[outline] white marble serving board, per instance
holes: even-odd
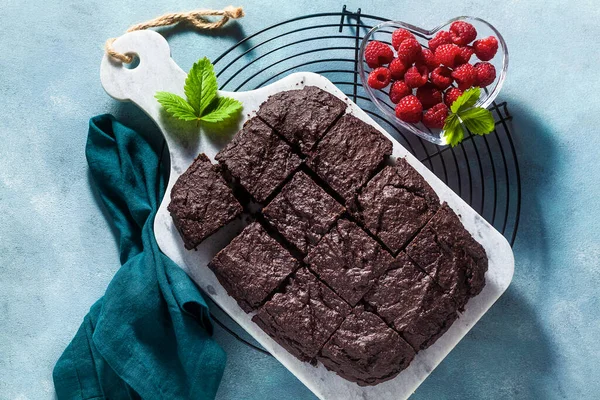
[[[154,224],[156,238],[161,250],[187,272],[200,287],[240,325],[321,399],[368,400],[403,399],[409,397],[509,286],[514,270],[513,253],[506,239],[364,112],[326,78],[313,73],[295,73],[261,89],[245,92],[220,92],[220,94],[238,99],[244,104],[243,118],[239,124],[239,128],[268,96],[281,91],[301,88],[306,85],[315,85],[335,95],[347,103],[349,112],[377,128],[393,142],[393,157],[406,157],[409,163],[424,176],[442,200],[447,202],[460,216],[465,227],[484,247],[489,259],[489,269],[486,275],[486,285],[481,294],[469,301],[463,314],[441,338],[427,350],[419,352],[409,367],[392,380],[373,386],[361,387],[340,377],[320,364],[316,367],[298,360],[281,347],[251,321],[252,314],[246,314],[227,293],[207,266],[210,259],[242,229],[242,221],[234,222],[203,242],[195,252],[186,250],[167,210],[172,186],[199,153],[205,152],[214,162],[214,156],[225,143],[215,134],[190,130],[189,123],[181,123],[166,115],[153,96],[158,91],[167,91],[182,95],[186,74],[171,58],[168,43],[160,34],[152,31],[139,31],[126,34],[114,42],[116,51],[137,53],[140,60],[136,69],[128,69],[104,56],[101,67],[101,81],[106,92],[117,100],[134,102],[154,120],[164,135],[169,149],[171,164],[170,180]]]

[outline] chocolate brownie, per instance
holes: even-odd
[[[248,226],[210,261],[209,266],[227,291],[247,313],[257,307],[293,272],[299,267],[298,261],[274,239],[270,237],[261,225],[256,222]]]
[[[457,307],[451,295],[445,292],[426,274],[416,267],[406,254],[401,252],[387,272],[378,279],[364,298],[367,304],[385,321],[393,328],[417,351],[427,348],[437,340],[450,327],[457,317]]]
[[[406,251],[415,263],[430,275],[442,287],[452,293],[459,309],[463,309],[469,298],[479,294],[485,285],[485,273],[488,267],[488,260],[484,249],[470,234],[464,227],[455,213],[445,202],[436,214],[408,246]]]
[[[283,91],[271,96],[260,106],[257,115],[291,143],[299,147],[301,151],[305,153],[311,150],[316,143],[333,123],[345,110],[347,106],[343,101],[331,94],[314,86],[307,86],[300,90]]]
[[[253,319],[262,329],[287,350],[303,361],[315,361],[316,355],[331,335],[339,326],[351,309],[346,303],[305,268],[301,268],[291,279],[281,293],[277,293],[259,309]]]
[[[346,114],[337,122],[318,144],[306,163],[313,170],[333,189],[347,201],[351,200],[359,188],[366,182],[376,169],[392,152],[392,143],[377,129],[352,115]]]
[[[171,200],[168,209],[183,239],[186,249],[192,249],[198,246],[203,240],[238,216],[242,211],[242,207],[234,197],[232,192],[206,155],[202,152],[190,166],[177,180],[171,191]]]
[[[407,243],[427,222],[439,208],[439,199],[435,192],[418,172],[404,159],[398,159],[395,166],[388,166],[369,181],[349,207],[353,215],[373,234],[379,237],[387,247],[395,253],[404,247]]]
[[[292,152],[290,146],[286,143],[269,127],[258,118],[252,118],[245,123],[242,129],[234,137],[230,143],[215,156],[216,160],[225,165],[230,174],[259,202],[263,202],[301,163],[300,158]]]
[[[336,201],[303,172],[297,172],[289,183],[285,185],[281,191],[263,210],[264,215],[283,237],[305,255],[310,247],[314,246],[329,229],[340,215],[344,212],[344,207]]]
[[[309,267],[340,296],[353,306],[359,301],[378,277],[386,271],[394,260],[392,256],[356,224],[342,218],[321,240],[309,253],[305,260]]]
[[[393,378],[410,364],[415,355],[413,348],[394,331],[390,328],[376,315],[357,306],[348,316],[322,349],[318,358],[326,367],[346,379],[357,383],[361,386],[374,385]]]

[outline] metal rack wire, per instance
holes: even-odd
[[[248,36],[221,54],[214,62],[221,88],[231,91],[253,90],[268,84],[287,74],[298,71],[309,71],[325,75],[350,98],[390,133],[406,148],[468,203],[513,244],[518,230],[521,199],[521,187],[519,167],[516,152],[509,127],[511,118],[506,102],[494,103],[490,109],[495,117],[496,129],[487,136],[467,135],[461,144],[453,148],[436,146],[400,129],[379,113],[362,88],[358,73],[358,56],[361,39],[373,26],[389,19],[361,13],[361,9],[351,13],[344,6],[341,12],[324,13],[305,15],[275,24]],[[264,349],[245,339],[232,328],[235,324],[231,319],[225,325],[226,314],[220,311],[218,316],[212,316],[221,327],[252,348],[266,353]]]

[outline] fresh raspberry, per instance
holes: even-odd
[[[424,85],[427,83],[428,73],[427,67],[423,65],[415,66],[408,69],[404,76],[404,80],[408,86],[408,87],[412,88],[416,88]]]
[[[399,28],[401,29],[396,29],[392,34],[392,44],[393,48],[397,50],[402,42],[407,39],[411,38],[416,40],[413,34],[407,30],[405,29]]]
[[[442,64],[448,67],[453,68],[456,64],[456,60],[460,53],[460,49],[457,45],[453,44],[442,44],[436,48],[435,53],[436,61],[440,64]]]
[[[417,123],[421,120],[422,116],[423,109],[421,104],[419,100],[413,95],[410,95],[403,97],[397,105],[395,109],[396,116],[403,121],[411,123]]]
[[[394,57],[394,54],[391,48],[387,45],[381,42],[377,41],[370,41],[365,50],[365,60],[370,68],[375,68],[391,62]]]
[[[421,51],[421,46],[417,40],[413,38],[409,38],[401,42],[397,51],[398,55],[398,58],[402,59],[405,64],[409,65],[415,62]]]
[[[453,70],[452,75],[458,85],[459,89],[463,90],[463,91],[475,85],[477,77],[477,73],[474,66],[470,64],[463,64]]]
[[[389,64],[389,68],[391,72],[391,75],[392,79],[398,80],[403,79],[405,73],[408,68],[404,62],[400,59],[396,58]]]
[[[449,107],[451,107],[454,102],[459,97],[463,94],[463,91],[455,87],[450,87],[444,94],[444,100],[445,104]]]
[[[470,59],[474,53],[474,49],[470,46],[465,46],[460,48],[460,52],[456,59],[456,64],[458,65],[468,63]]]
[[[445,31],[439,31],[428,43],[429,49],[433,52],[435,52],[437,48],[441,45],[446,44],[451,44],[452,42],[451,36],[449,32]]]
[[[453,80],[451,75],[453,71],[448,68],[443,66],[439,66],[432,71],[430,79],[432,83],[442,90],[446,89],[448,87],[452,84]]]
[[[479,62],[474,65],[477,75],[476,80],[476,85],[480,87],[485,87],[493,83],[496,77],[496,69],[491,63],[487,62]]]
[[[473,44],[474,51],[476,56],[482,61],[488,61],[492,59],[495,55],[498,49],[498,42],[496,38],[490,35],[489,37],[477,40]]]
[[[423,48],[419,57],[418,58],[417,62],[426,65],[429,70],[431,71],[437,67],[439,66],[439,64],[436,59],[434,53],[430,50],[426,48]]]
[[[430,128],[434,128],[443,129],[444,125],[449,113],[449,109],[446,105],[442,103],[438,103],[428,110],[427,110],[423,116],[423,124]]]
[[[412,94],[412,90],[408,87],[404,81],[398,80],[393,83],[390,89],[389,96],[391,101],[396,104],[404,97],[410,94]]]
[[[389,69],[384,67],[379,67],[370,72],[367,83],[371,87],[375,89],[381,89],[385,87],[390,83],[391,77],[391,73]]]
[[[416,92],[416,96],[421,103],[424,109],[428,109],[437,104],[442,102],[442,93],[436,86],[431,83],[426,83],[426,84],[418,88]]]
[[[474,26],[469,23],[462,21],[456,21],[451,24],[449,31],[453,43],[459,46],[464,46],[470,43],[475,40],[477,36],[477,32]]]

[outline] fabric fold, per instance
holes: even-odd
[[[92,179],[118,233],[121,266],[110,283],[103,297],[93,305],[74,338],[56,364],[53,375],[58,399],[92,399],[96,398],[125,399],[214,399],[225,365],[225,353],[211,337],[212,327],[207,306],[198,288],[183,270],[161,252],[154,237],[153,222],[165,189],[166,180],[158,168],[159,154],[141,135],[121,124],[108,114],[91,118],[86,153]]]

